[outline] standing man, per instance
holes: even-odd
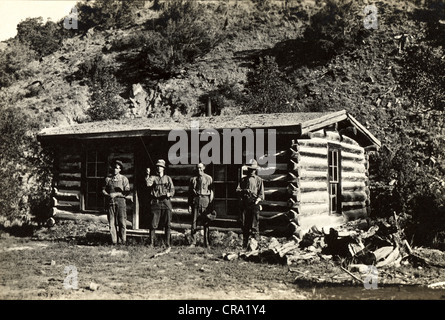
[[[260,202],[265,199],[264,190],[263,179],[256,175],[258,167],[257,161],[253,160],[250,166],[247,164],[248,174],[241,181],[237,192],[240,199],[241,209],[241,221],[243,236],[243,248],[246,249],[249,241],[249,237],[254,237],[257,241],[259,237],[259,222]]]
[[[113,160],[112,167],[113,172],[112,176],[105,179],[105,185],[102,191],[107,200],[107,213],[110,230],[111,238],[113,244],[121,243],[126,245],[126,221],[127,217],[126,208],[126,199],[129,195],[130,188],[128,178],[120,174],[123,169],[123,163],[119,160]]]
[[[152,220],[150,226],[150,244],[154,246],[155,233],[160,221],[165,229],[165,237],[167,249],[168,251],[170,248],[171,220],[172,220],[172,206],[171,199],[174,194],[174,187],[172,179],[164,173],[165,169],[165,161],[161,159],[156,162],[156,175],[146,177],[146,185],[151,188],[150,195],[151,195],[150,206]]]
[[[191,247],[196,246],[196,237],[195,237],[198,220],[201,220],[204,228],[204,246],[209,247],[209,226],[210,220],[207,216],[210,212],[211,206],[214,196],[213,185],[213,181],[212,177],[204,172],[206,166],[202,163],[199,163],[196,167],[196,175],[190,179],[189,187],[188,206],[189,213],[192,213],[191,234]]]

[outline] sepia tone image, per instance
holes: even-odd
[[[131,0],[89,1],[0,1],[0,48],[0,300],[165,300],[185,303],[168,311],[175,315],[217,316],[232,315],[270,315],[266,301],[349,300],[444,300],[445,290],[445,3],[440,0],[358,0]],[[198,302],[221,302],[208,309]]]

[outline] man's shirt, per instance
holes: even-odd
[[[263,179],[256,175],[251,175],[253,176],[247,176],[243,178],[240,184],[240,187],[242,191],[246,190],[250,191],[252,195],[257,197],[261,199],[262,202],[265,198],[264,191]]]
[[[174,193],[174,186],[171,177],[164,175],[161,177],[157,175],[155,175],[146,178],[147,186],[151,188],[151,192],[150,193],[153,198],[167,197],[167,193],[170,193],[170,197],[173,197]]]
[[[105,186],[104,188],[107,193],[120,192],[124,194],[125,196],[130,191],[130,187],[128,178],[120,174],[111,177],[107,177],[105,180]]]
[[[189,187],[189,205],[193,203],[193,197],[197,196],[202,195],[210,196],[213,190],[213,180],[211,176],[207,174],[203,173],[203,176],[199,175],[191,178],[190,180]]]

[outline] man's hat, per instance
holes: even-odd
[[[114,166],[117,164],[119,165],[122,170],[124,167],[122,161],[121,161],[117,159],[115,159],[112,163],[113,167]]]
[[[166,167],[165,162],[164,160],[160,159],[159,159],[156,164],[156,166],[160,166],[165,168]]]
[[[246,166],[248,169],[252,169],[257,170],[259,167],[257,162],[254,158],[250,163],[250,165],[248,164],[246,164]]]

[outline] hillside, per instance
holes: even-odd
[[[365,28],[365,22],[370,16],[363,11],[369,1],[325,1],[299,0],[277,1],[262,0],[228,1],[198,1],[195,8],[186,1],[147,1],[135,11],[131,11],[131,23],[121,26],[107,23],[78,30],[66,30],[57,51],[20,64],[20,55],[13,55],[18,62],[13,81],[0,89],[0,105],[20,114],[29,114],[39,122],[38,128],[91,121],[91,106],[123,108],[122,117],[173,117],[205,114],[207,102],[211,101],[213,114],[262,113],[298,111],[321,111],[347,109],[379,139],[388,151],[389,163],[381,160],[377,164],[374,182],[386,185],[400,172],[433,158],[435,165],[433,173],[443,185],[444,169],[444,104],[445,64],[443,46],[445,11],[442,1],[380,1],[373,3],[377,9],[377,28]],[[398,182],[402,193],[409,189],[402,189],[413,181]],[[178,3],[179,14],[168,7],[172,3]],[[414,179],[425,175],[423,171],[410,177]],[[33,53],[22,49],[22,58]],[[106,117],[115,112],[102,109]],[[10,39],[7,44],[12,47],[15,39]],[[412,201],[407,195],[402,201]],[[403,48],[401,40],[408,39]],[[400,158],[407,160],[401,166]]]

